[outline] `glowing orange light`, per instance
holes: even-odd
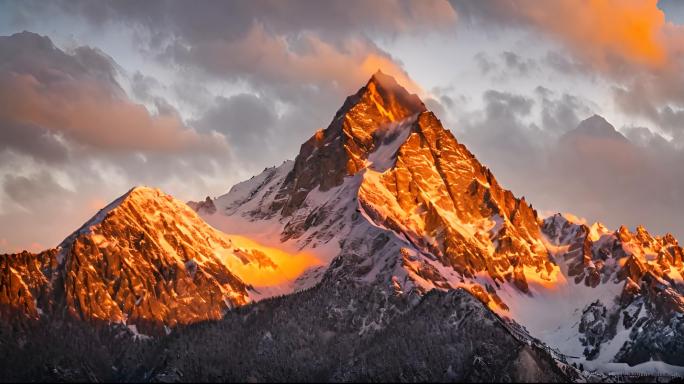
[[[361,65],[361,69],[366,79],[379,70],[395,78],[397,82],[406,88],[410,92],[419,95],[423,95],[423,90],[412,80],[389,58],[374,54],[369,54]]]
[[[237,249],[244,250],[251,262],[246,263],[232,253],[223,254],[222,258],[230,270],[234,273],[243,281],[256,287],[270,287],[293,281],[309,268],[323,263],[311,254],[305,252],[293,254],[277,248],[264,246],[246,237],[235,235],[227,235],[234,247],[233,252]],[[266,258],[263,262],[259,262],[258,257],[249,257],[250,252],[254,256],[254,251]]]

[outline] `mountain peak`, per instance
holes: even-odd
[[[417,95],[409,93],[402,85],[397,82],[395,78],[378,70],[371,77],[363,88],[356,95],[360,95],[359,102],[373,102],[382,111],[387,112],[390,119],[395,121],[405,118],[406,116],[425,111],[428,109]]]
[[[302,145],[294,166],[287,178],[279,194],[281,198],[273,208],[278,209],[283,208],[283,214],[288,215],[298,208],[311,190],[317,187],[323,192],[341,184],[346,176],[354,175],[368,165],[368,156],[379,146],[377,132],[392,124],[401,122],[428,110],[418,96],[410,93],[391,76],[378,70],[358,92],[348,97],[327,128],[316,133]]]
[[[590,117],[582,121],[575,129],[570,132],[590,136],[604,138],[620,139],[625,139],[623,135],[617,131],[613,125],[608,122],[605,118],[597,114],[595,114]]]
[[[55,282],[64,296],[56,299],[65,301],[67,312],[74,317],[97,322],[114,322],[137,326],[138,330],[153,333],[159,332],[162,327],[220,318],[226,309],[249,302],[248,287],[224,262],[234,255],[232,240],[204,222],[189,206],[156,188],[138,186],[131,189],[103,209],[61,243],[56,256],[57,270],[63,277]],[[247,263],[250,256],[242,256]]]
[[[92,227],[99,224],[108,217],[108,215],[122,205],[127,203],[135,205],[141,205],[148,201],[152,201],[159,198],[164,198],[167,200],[173,200],[173,198],[155,187],[142,186],[135,186],[103,208],[98,211],[95,215],[69,236],[59,245],[59,248],[69,248],[74,240],[80,235],[89,232]]]

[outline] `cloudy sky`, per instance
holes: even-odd
[[[234,183],[295,156],[301,143],[317,129],[326,126],[346,96],[363,85],[371,73],[380,68],[420,95],[461,142],[465,143],[505,186],[532,203],[541,213],[571,212],[590,221],[600,220],[610,226],[643,224],[654,233],[672,232],[684,240],[684,2],[673,0],[534,0],[446,1],[355,0],[325,1],[289,0],[223,1],[0,1],[0,252],[51,248],[111,200],[138,184],[156,186],[184,200],[224,194]]]

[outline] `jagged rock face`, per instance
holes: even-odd
[[[208,195],[204,201],[195,202],[191,201],[187,202],[187,205],[193,209],[196,212],[200,213],[200,212],[208,214],[212,214],[216,212],[216,207],[212,199]]]
[[[415,95],[411,95],[391,78],[380,73],[375,75],[357,94],[349,97],[328,128],[318,132],[304,144],[273,205],[287,216],[295,214],[313,188],[325,191],[342,184],[346,176],[363,173],[363,180],[358,190],[358,203],[376,224],[405,236],[418,248],[427,250],[443,264],[469,278],[480,272],[488,273],[497,283],[511,282],[524,291],[528,290],[527,275],[533,273],[547,279],[554,270],[542,242],[536,213],[527,203],[500,187],[491,172],[477,161],[471,153],[453,137]],[[284,232],[302,233],[311,217],[299,219],[296,214]],[[431,280],[439,284],[437,277]]]
[[[575,282],[594,287],[610,281],[625,282],[621,298],[621,304],[626,307],[641,295],[646,295],[660,315],[668,316],[675,312],[684,313],[684,302],[681,296],[681,287],[684,280],[684,265],[682,261],[684,254],[676,239],[670,233],[663,236],[653,236],[644,228],[639,225],[634,233],[622,226],[616,231],[610,231],[599,223],[588,226],[584,224],[576,224],[558,214],[544,220],[543,230],[553,245],[567,248],[558,254],[568,265],[568,274]]]
[[[615,331],[616,321],[615,316],[610,316],[605,305],[598,301],[596,301],[587,306],[583,311],[578,329],[582,336],[580,340],[585,347],[584,355],[590,360],[594,359],[600,351],[600,347],[603,342],[609,340],[615,336]]]
[[[536,273],[546,277],[553,269],[541,240],[536,213],[525,201],[515,198],[512,193],[500,187],[491,172],[485,167],[441,125],[440,121],[430,112],[422,112],[409,127],[410,133],[398,148],[394,165],[380,173],[372,168],[367,170],[359,191],[359,203],[375,222],[404,235],[420,249],[427,249],[445,265],[450,266],[465,277],[472,277],[479,272],[486,272],[497,282],[511,281],[522,290],[527,291],[526,273]]]
[[[205,224],[188,206],[157,190],[146,188],[135,188],[106,208],[63,242],[59,249],[36,255],[24,254],[2,256],[2,279],[10,282],[3,286],[1,300],[14,307],[21,306],[28,315],[35,318],[39,311],[51,312],[54,308],[40,304],[56,303],[71,316],[96,323],[123,323],[136,326],[140,332],[158,333],[165,325],[170,327],[204,320],[221,318],[226,309],[248,303],[247,286],[221,261],[220,254],[231,255],[235,253],[229,238]],[[250,255],[246,253],[239,256],[243,259]]]
[[[25,251],[18,254],[8,254],[0,255],[0,317],[10,320],[35,319],[39,318],[41,309],[50,305],[49,298],[49,277],[57,267],[57,249],[53,249],[37,254],[33,254]]]
[[[410,94],[391,77],[378,72],[354,95],[348,97],[343,106],[336,114],[328,128],[319,131],[302,145],[293,168],[279,194],[275,209],[281,209],[286,216],[298,209],[310,191],[317,187],[324,191],[341,184],[345,176],[352,175],[364,168],[368,154],[374,150],[376,144],[373,134],[379,128],[389,123],[402,120],[426,109],[421,100],[415,95]]]
[[[574,283],[591,287],[600,292],[602,285],[619,284],[622,292],[611,302],[595,302],[585,308],[579,328],[585,348],[584,355],[591,360],[598,356],[604,343],[610,342],[615,335],[615,328],[620,327],[625,330],[631,330],[615,356],[615,361],[637,364],[653,359],[665,361],[670,364],[680,365],[684,362],[675,351],[682,351],[684,344],[684,317],[682,249],[672,235],[653,236],[640,225],[633,233],[623,226],[613,232],[598,223],[589,226],[567,220],[564,216],[557,214],[545,220],[542,228],[550,243],[555,248],[555,256],[558,261],[567,265],[567,276],[573,278]]]
[[[245,285],[215,255],[216,249],[230,249],[231,245],[227,239],[204,223],[190,208],[157,190],[138,188],[130,192],[125,199],[100,222],[90,227],[86,233],[79,234],[72,242],[63,245],[65,256],[65,294],[67,307],[72,314],[90,320],[130,322],[144,328],[158,328],[162,325],[172,326],[221,317],[225,309],[248,302]]]

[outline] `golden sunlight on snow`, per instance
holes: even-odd
[[[221,258],[228,268],[244,282],[255,287],[270,287],[293,281],[301,275],[310,267],[322,265],[321,261],[310,253],[302,252],[293,254],[280,249],[262,245],[246,237],[235,235],[227,235],[234,247],[229,253],[222,253]]]

